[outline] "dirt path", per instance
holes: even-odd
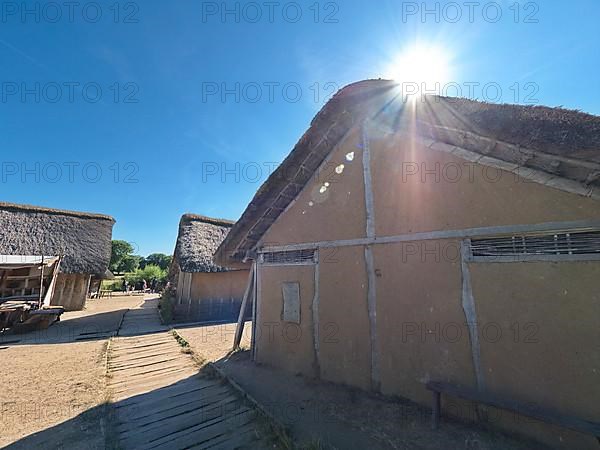
[[[104,450],[107,409],[105,405],[108,399],[105,375],[106,349],[108,338],[116,333],[123,315],[128,308],[135,307],[143,301],[143,297],[115,297],[114,299],[89,300],[84,311],[65,313],[61,321],[46,330],[17,335],[11,334],[0,335],[0,383],[0,448],[21,449],[37,448],[52,449],[61,448],[95,450]]]
[[[197,352],[201,357],[207,361],[214,362],[224,358],[232,349],[237,323],[231,323],[228,324],[184,326],[175,325],[177,331]],[[241,349],[250,349],[252,329],[252,322],[245,322],[244,332],[242,336],[241,345]]]
[[[213,449],[254,448],[253,443],[256,439],[257,418],[255,411],[241,399],[233,388],[217,379],[201,375],[192,357],[184,352],[172,333],[159,324],[155,301],[149,299],[142,307],[126,312],[118,338],[111,340],[108,357],[109,389],[111,393],[115,414],[114,428],[118,436],[119,449],[186,449],[190,448]]]

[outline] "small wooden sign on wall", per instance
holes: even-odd
[[[283,321],[300,324],[300,287],[298,282],[284,282],[282,286],[283,300]]]

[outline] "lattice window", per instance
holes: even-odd
[[[261,262],[264,264],[283,265],[312,264],[316,262],[316,252],[313,248],[309,250],[283,251],[261,253]]]
[[[565,232],[534,234],[478,239],[471,240],[471,252],[473,257],[510,257],[546,255],[550,256],[571,255],[600,255],[600,231],[577,231],[575,232]]]

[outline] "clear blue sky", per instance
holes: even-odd
[[[600,26],[600,4],[597,0],[525,2],[500,1],[502,16],[485,1],[471,11],[464,4],[459,12],[440,3],[439,11],[421,17],[422,2],[404,2],[395,1],[283,2],[273,6],[260,2],[226,2],[231,12],[222,18],[222,2],[163,1],[119,2],[110,1],[69,7],[60,2],[2,2],[0,14],[0,137],[1,157],[0,200],[109,214],[117,219],[113,238],[135,242],[139,254],[173,251],[179,217],[186,212],[237,219],[267,174],[286,156],[332,91],[352,81],[389,75],[389,67],[402,51],[416,43],[443,48],[452,70],[448,80],[463,85],[467,82],[496,83],[502,90],[501,102],[529,102],[528,94],[542,104],[572,108],[600,115]],[[482,98],[482,88],[475,88],[471,97]],[[515,99],[515,83],[522,89]],[[223,87],[231,91],[222,99]],[[427,2],[433,11],[437,2]]]

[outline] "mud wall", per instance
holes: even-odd
[[[423,384],[430,379],[476,387],[476,364],[483,375],[486,388],[519,401],[534,403],[594,421],[600,421],[600,410],[595,400],[600,378],[597,314],[600,310],[598,262],[469,263],[476,317],[467,317],[463,308],[463,274],[460,251],[461,240],[434,239],[419,241],[372,245],[376,294],[376,329],[370,326],[367,299],[368,280],[363,245],[320,250],[318,266],[259,267],[259,327],[284,328],[287,324],[281,320],[282,282],[300,282],[303,317],[301,339],[292,343],[275,334],[267,339],[263,333],[257,337],[257,360],[292,371],[369,390],[374,372],[380,381],[378,387],[384,394],[399,395],[429,406],[432,397]],[[429,149],[398,136],[381,134],[370,137],[376,237],[474,228],[600,219],[600,204],[594,200],[543,186],[505,171],[473,163],[448,153]],[[300,195],[265,234],[262,244],[306,243],[366,237],[364,186],[360,134],[356,132],[341,146]],[[445,398],[443,404],[447,414],[455,414],[466,420],[486,417],[501,429],[523,433],[560,448],[597,448],[596,439],[509,413]],[[480,347],[476,363],[467,322],[476,320]],[[532,332],[532,322],[538,329],[538,343],[524,341]],[[315,288],[319,313],[311,318]],[[378,367],[373,372],[371,348],[375,348]],[[504,340],[495,342],[492,333],[500,328]],[[341,174],[334,170],[344,163]]]

